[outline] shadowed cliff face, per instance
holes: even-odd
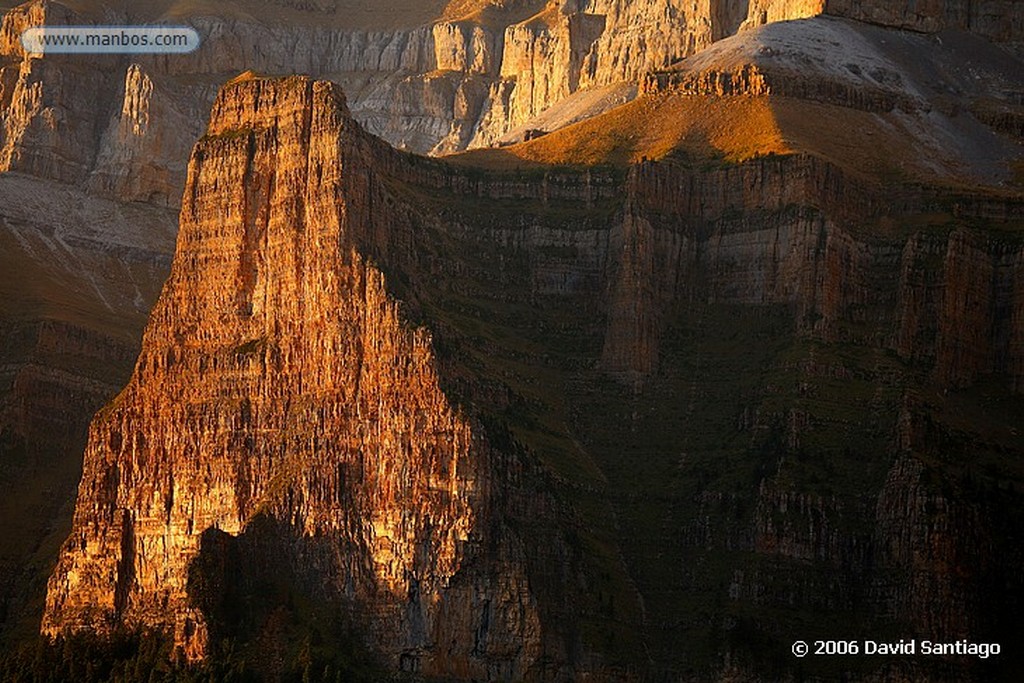
[[[171,631],[185,655],[199,659],[221,638],[268,639],[273,609],[238,608],[282,576],[303,599],[334,607],[392,666],[458,680],[539,680],[790,675],[792,640],[835,636],[831,624],[849,624],[851,638],[1013,641],[1024,588],[1013,569],[1019,559],[1022,351],[1015,324],[1024,314],[1020,199],[1013,196],[919,187],[882,187],[802,155],[698,166],[679,159],[615,170],[489,173],[401,155],[358,129],[334,85],[294,78],[241,80],[225,87],[214,105],[209,131],[193,151],[173,271],[150,320],[132,381],[92,424],[74,525],[49,585],[45,632],[153,625]],[[1002,661],[807,662],[808,675],[866,680],[986,680],[1012,670],[1013,658]]]

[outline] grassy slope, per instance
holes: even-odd
[[[919,125],[900,113],[879,114],[781,96],[710,97],[674,94],[646,95],[605,113],[533,140],[503,148],[475,150],[447,157],[455,165],[504,170],[563,165],[579,166],[608,164],[623,166],[645,159],[685,158],[698,163],[719,162],[738,163],[758,156],[803,153],[823,158],[853,174],[891,182],[937,183],[959,187],[977,187],[980,181],[967,175],[966,167],[953,150],[938,148],[925,149],[921,146]],[[1024,159],[1024,150],[1008,139],[1005,147]]]
[[[640,98],[597,117],[570,126],[537,139],[505,148],[477,150],[447,157],[454,164],[495,169],[529,168],[550,165],[627,165],[645,158],[657,160],[670,156],[684,154],[692,157],[738,161],[765,154],[780,154],[794,151],[785,141],[766,98],[714,98],[650,96]]]

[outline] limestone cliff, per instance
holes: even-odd
[[[861,636],[1020,639],[1020,458],[1024,383],[1024,285],[1019,182],[1013,176],[1021,71],[1007,55],[975,36],[904,34],[829,17],[761,30],[738,3],[523,3],[509,15],[453,15],[425,26],[264,26],[243,15],[191,18],[215,40],[187,61],[68,62],[23,56],[8,38],[0,78],[6,175],[0,183],[0,239],[17,267],[0,269],[6,302],[20,302],[28,281],[43,307],[8,312],[2,447],[14,454],[53,425],[58,448],[73,449],[87,414],[107,396],[134,349],[131,335],[162,279],[172,220],[151,205],[183,201],[177,258],[128,388],[93,421],[74,525],[49,586],[46,631],[152,626],[169,630],[187,655],[198,659],[225,641],[272,642],[280,615],[314,603],[353,628],[395,668],[462,680],[595,680],[813,676],[862,680],[993,680],[1019,662],[865,663],[856,671],[794,670],[787,646],[797,638],[836,636],[815,624],[846,622]],[[769,98],[796,106],[767,109],[787,135],[833,119],[886,142],[871,145],[901,163],[872,168],[845,130],[828,129],[829,148],[797,144],[739,158],[668,153],[622,168],[578,170],[527,165],[528,153],[512,147],[502,172],[403,155],[363,133],[352,118],[412,149],[463,148],[589,84],[661,66],[711,41],[718,45],[646,80],[628,132],[641,128],[652,100],[712,98],[725,109]],[[351,117],[336,87],[304,79],[243,78],[224,89],[188,166],[183,151],[202,130],[218,81],[244,67],[290,70],[330,71],[354,91]],[[768,21],[814,12],[812,3],[752,3]],[[269,588],[271,616],[246,598]],[[283,3],[296,11],[328,10],[335,3]],[[134,205],[98,199],[80,190],[146,202]],[[960,49],[985,59],[951,67]],[[912,21],[891,6],[882,23]],[[853,56],[832,60],[831,40]],[[92,133],[62,135],[69,121]],[[795,110],[807,128],[784,126]],[[997,7],[985,22],[1007,26]]]
[[[770,23],[818,16],[824,12],[826,4],[824,0],[754,0],[748,3],[748,12],[742,28],[750,28]]]
[[[847,614],[849,632],[867,633],[887,622],[923,638],[1005,639],[1018,632],[1010,625],[1022,591],[999,550],[1016,547],[1016,488],[998,482],[1024,445],[1014,423],[1020,413],[1017,335],[1021,200],[1010,198],[999,212],[978,211],[972,199],[944,194],[873,200],[878,187],[865,186],[833,168],[791,161],[748,162],[738,169],[715,172],[672,169],[672,163],[644,164],[630,175],[631,201],[611,242],[618,266],[613,269],[601,357],[603,368],[626,381],[617,410],[596,399],[582,399],[580,438],[618,488],[623,553],[645,601],[648,645],[681,668],[702,654],[698,644],[678,656],[670,655],[683,633],[748,663],[755,680],[772,666],[763,658],[809,627],[796,613]],[[853,679],[1008,680],[1008,669],[982,668],[965,661],[954,673],[917,660],[882,674],[868,664]],[[722,629],[678,614],[705,604],[690,592],[721,598],[735,625]],[[767,613],[788,614],[801,624],[762,651],[743,634],[773,632]],[[947,200],[954,227],[914,223]],[[781,328],[805,341],[773,346]],[[641,489],[625,485],[640,469],[650,472]],[[1010,227],[1010,234],[975,229],[981,225]],[[751,604],[765,611],[761,617],[743,614]],[[683,566],[677,571],[656,567],[675,560]],[[640,504],[633,496],[661,499],[661,503]],[[727,570],[708,568],[728,556]],[[829,567],[820,575],[799,567]],[[626,442],[630,456],[617,463]],[[672,481],[654,484],[673,470]],[[895,233],[879,226],[904,225]]]
[[[167,626],[189,658],[201,658],[221,624],[208,625],[204,609],[218,600],[197,568],[225,535],[258,543],[315,595],[347,607],[373,643],[395,661],[413,661],[422,673],[480,672],[503,666],[512,677],[532,668],[540,652],[538,612],[514,547],[495,538],[487,441],[441,391],[429,333],[406,323],[379,270],[360,255],[372,193],[365,147],[338,91],[328,84],[295,78],[283,81],[249,80],[225,87],[215,104],[209,130],[192,155],[174,267],[149,323],[132,382],[93,423],[72,533],[50,585],[44,630],[107,629],[116,624]],[[261,519],[275,526],[261,533]]]
[[[16,8],[5,15],[0,33],[0,102],[3,114],[0,136],[0,171],[14,171],[65,182],[76,182],[84,179],[92,165],[97,131],[103,112],[94,105],[102,99],[101,90],[104,78],[98,69],[82,68],[71,60],[45,60],[24,54],[20,42],[21,30],[36,25],[71,23],[75,15],[61,5],[31,4]]]
[[[165,208],[107,201],[71,187],[16,174],[1,174],[0,179],[0,483],[6,492],[0,513],[10,531],[0,543],[0,611],[3,615],[0,639],[15,631],[37,630],[39,608],[45,595],[45,578],[70,516],[89,421],[124,385],[137,355],[140,336],[150,309],[169,270],[178,216]]]
[[[1019,43],[1024,37],[1024,10],[1019,3],[1002,0],[982,0],[978,2],[963,0],[938,0],[934,2],[858,2],[850,0],[827,0],[824,4],[826,13],[886,26],[924,32],[935,32],[952,28],[967,30],[995,41]]]
[[[825,13],[886,26],[932,32],[956,27],[1005,44],[1020,43],[1022,18],[1017,3],[844,3],[718,0],[621,2],[617,0],[570,0],[457,4],[427,21],[429,8],[406,13],[410,21],[388,22],[387,7],[375,21],[348,6],[299,4],[285,13],[263,13],[226,2],[217,15],[202,7],[176,7],[166,16],[145,4],[127,9],[115,3],[74,3],[74,11],[57,2],[34,0],[6,13],[0,44],[0,103],[4,103],[4,137],[0,165],[66,181],[88,181],[94,191],[175,202],[184,179],[183,152],[178,141],[198,136],[216,88],[208,87],[246,70],[269,73],[304,73],[333,79],[347,88],[354,116],[370,130],[402,148],[420,152],[444,153],[493,144],[571,95],[615,83],[638,81],[649,71],[663,68],[745,28]],[[191,56],[40,60],[25,57],[17,38],[25,25],[116,23],[154,19],[192,24],[204,38],[201,48]],[[151,127],[139,127],[131,112],[143,102],[154,111]],[[56,129],[66,132],[48,141]]]
[[[910,186],[885,188],[817,158],[793,154],[704,169],[672,160],[613,170],[490,173],[399,154],[362,132],[349,116],[336,88],[323,82],[243,78],[221,91],[207,133],[193,152],[174,267],[148,327],[133,379],[92,424],[73,529],[50,583],[44,627],[49,633],[147,624],[172,631],[184,652],[197,659],[226,637],[268,638],[264,614],[252,624],[236,613],[246,591],[278,578],[305,597],[336,607],[394,667],[461,680],[639,679],[689,668],[697,678],[790,668],[785,643],[826,633],[806,615],[840,615],[861,638],[885,628],[909,637],[992,639],[1010,627],[1024,588],[993,548],[1017,546],[1018,479],[1005,455],[1024,451],[1016,431],[1024,360],[1014,322],[1022,317],[1019,196]],[[857,680],[985,680],[987,669],[960,662],[947,671],[916,659],[884,672],[870,662],[850,675]]]

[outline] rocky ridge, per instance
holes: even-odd
[[[419,152],[441,153],[494,144],[570,95],[609,84],[639,81],[645,74],[695,54],[740,30],[775,22],[827,14],[928,33],[956,27],[1008,45],[1020,42],[1021,22],[1016,4],[994,2],[969,9],[953,2],[911,11],[906,4],[794,2],[687,2],[664,0],[626,3],[608,0],[502,3],[496,15],[488,2],[477,13],[444,13],[436,21],[417,27],[344,26],[335,20],[317,28],[298,18],[334,15],[338,7],[311,7],[265,23],[225,6],[216,17],[199,4],[192,15],[169,10],[166,19],[191,23],[205,39],[195,55],[131,60],[25,58],[16,37],[29,24],[125,23],[136,15],[151,20],[161,15],[144,4],[128,13],[100,2],[77,4],[78,13],[57,2],[37,0],[6,12],[2,32],[0,90],[5,109],[3,168],[17,168],[64,181],[78,181],[89,175],[95,192],[129,192],[128,198],[176,202],[184,176],[182,141],[199,135],[217,84],[247,69],[267,73],[302,73],[334,79],[349,91],[353,113],[368,129],[400,147]],[[153,109],[152,128],[133,125],[133,107]],[[47,131],[74,123],[75,133],[46,143]]]
[[[1019,60],[983,39],[954,31],[938,37],[885,29],[830,17],[818,17],[797,22],[780,22],[744,31],[670,67],[648,74],[640,83],[638,100],[514,149],[477,151],[466,157],[474,163],[554,163],[560,149],[566,158],[613,162],[617,155],[636,160],[682,154],[721,155],[734,161],[762,154],[798,151],[815,155],[856,172],[933,183],[1010,188],[1018,181],[1015,166],[1023,152],[1019,135],[1019,101],[1024,88]],[[823,115],[844,122],[835,130],[818,123]]]

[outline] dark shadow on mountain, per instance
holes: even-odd
[[[318,561],[304,565],[303,559],[329,552],[325,540],[303,536],[299,530],[262,513],[252,520],[241,535],[233,536],[212,527],[202,534],[200,551],[189,567],[188,592],[193,605],[201,611],[207,622],[211,658],[214,662],[239,658],[261,680],[274,681],[305,680],[310,675],[316,680],[375,681],[381,674],[381,667],[364,643],[362,625],[354,622],[349,609],[332,596],[326,596],[321,588],[324,579],[312,576],[310,567],[322,566]]]

